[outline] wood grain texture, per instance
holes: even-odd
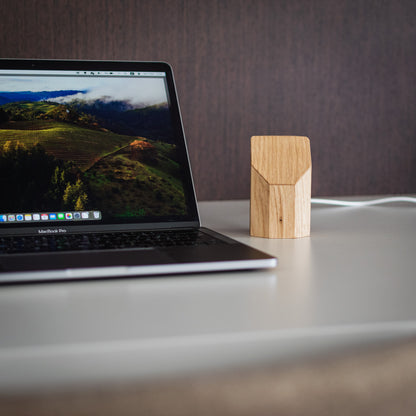
[[[348,195],[416,192],[416,88],[414,78],[416,68],[416,3],[412,0],[338,0],[322,0],[315,2],[308,0],[160,0],[151,2],[146,0],[22,0],[16,1],[0,0],[1,27],[0,32],[0,57],[153,60],[169,61],[174,68],[198,197],[202,199],[232,199],[248,197],[250,180],[250,137],[254,135],[305,135],[311,139],[314,195]]]
[[[251,141],[251,183],[250,206],[250,235],[258,237],[271,238],[298,238],[310,235],[311,193],[311,175],[312,169],[311,162],[310,143],[308,137],[280,136],[252,136]]]
[[[261,174],[252,167],[251,168],[251,181],[250,204],[250,235],[259,237],[268,238],[270,234],[270,203],[269,203],[272,191],[270,185]]]
[[[299,180],[311,166],[310,140],[306,137],[296,136],[253,136],[251,139],[251,165],[266,179],[269,184],[274,184],[295,185]]]
[[[321,416],[326,415],[349,416],[375,415],[380,416],[414,416],[416,405],[415,387],[416,383],[416,341],[411,339],[396,343],[380,345],[370,348],[364,346],[351,352],[282,365],[271,364],[266,367],[246,368],[207,374],[195,374],[177,379],[164,379],[146,383],[132,380],[128,383],[113,382],[96,386],[72,385],[68,390],[22,391],[15,394],[0,393],[0,414],[10,416],[25,416],[29,415],[44,416],[150,416],[238,416],[271,415]]]

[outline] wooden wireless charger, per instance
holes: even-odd
[[[258,237],[273,238],[298,238],[310,235],[311,191],[311,160],[310,143],[308,137],[294,136],[252,136],[251,141],[251,185],[250,208],[250,235]]]

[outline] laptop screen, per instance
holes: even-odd
[[[172,74],[168,65],[160,63],[134,63],[63,61],[0,61],[0,119],[0,228],[63,225],[138,224],[196,220],[197,216],[191,176]]]

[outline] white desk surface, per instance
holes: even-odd
[[[278,257],[279,265],[272,270],[184,276],[2,286],[0,290],[0,391],[7,391],[86,383],[99,383],[172,377],[215,370],[260,366],[368,345],[414,336],[416,332],[416,205],[407,203],[359,208],[313,206],[312,211],[311,237],[293,240],[272,240],[249,237],[249,201],[200,202],[200,212],[203,224]]]

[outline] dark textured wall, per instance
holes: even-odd
[[[412,0],[191,0],[118,0],[0,0],[0,57],[147,60],[163,60],[171,63],[175,72],[197,192],[200,199],[224,199],[247,198],[249,194],[250,136],[262,134],[289,134],[310,136],[313,162],[313,195],[333,195],[399,193],[416,193],[416,2]]]

